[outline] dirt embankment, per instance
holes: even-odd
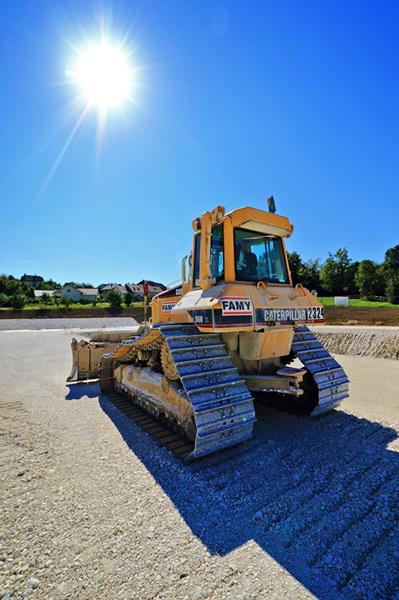
[[[326,307],[325,312],[327,325],[361,325],[394,326],[399,326],[399,308],[368,308],[346,307]]]
[[[313,328],[319,340],[329,352],[348,355],[399,360],[399,328],[360,327],[342,326],[319,326]]]

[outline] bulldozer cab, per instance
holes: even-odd
[[[272,324],[286,325],[298,322],[323,322],[324,310],[319,301],[307,290],[300,285],[293,286],[285,246],[285,239],[291,235],[293,227],[288,218],[274,213],[250,207],[245,207],[226,213],[222,206],[217,206],[212,210],[206,212],[192,222],[194,231],[192,248],[187,274],[185,258],[182,267],[182,283],[154,297],[152,301],[152,322],[194,322],[200,330],[210,329],[219,332],[238,330],[243,331],[256,331]]]
[[[223,207],[219,206],[193,221],[194,237],[192,254],[193,258],[191,266],[190,289],[199,287],[206,289],[220,281],[255,283],[262,281],[275,284],[292,285],[283,239],[292,233],[292,227],[287,218],[247,207],[225,214]]]
[[[291,284],[283,238],[279,236],[258,231],[246,229],[245,227],[235,227],[233,233],[233,247],[225,248],[224,243],[224,224],[217,224],[212,226],[211,233],[210,256],[210,274],[215,283],[225,279],[224,267],[226,259],[234,264],[234,281],[240,281],[249,283],[262,281],[279,284]],[[194,254],[193,288],[199,280],[200,262],[200,248],[201,232],[195,235]]]

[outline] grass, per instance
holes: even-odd
[[[376,301],[372,301],[357,299],[349,299],[349,307],[362,308],[394,308],[399,309],[399,305],[394,304],[387,302]],[[334,306],[334,297],[318,297],[318,298],[324,306]]]
[[[24,306],[22,310],[55,310],[67,308],[71,310],[75,310],[80,309],[89,311],[95,308],[110,308],[111,304],[104,302],[98,302],[95,307],[91,304],[84,304],[74,303],[66,307],[60,303],[60,305],[52,304],[48,305],[44,304],[29,304]],[[394,308],[399,309],[399,306],[388,302],[372,301],[357,299],[349,299],[349,306],[357,308]],[[334,297],[318,297],[318,300],[325,306],[334,306]],[[128,307],[124,304],[122,304],[121,308],[130,308],[143,307],[145,303],[141,302],[134,302]],[[11,311],[15,309],[8,307],[0,307],[0,311]]]
[[[62,304],[58,305],[54,304],[46,305],[48,304],[28,304],[24,306],[21,310],[56,310],[68,308],[68,309],[75,310],[80,309],[89,311],[96,308],[110,308],[110,303],[104,302],[99,302],[94,306],[91,304],[85,304],[73,303],[66,307]],[[143,302],[134,302],[128,307],[124,304],[122,304],[121,308],[128,308],[143,307]],[[11,311],[15,309],[8,307],[0,307],[0,311]]]

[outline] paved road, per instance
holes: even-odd
[[[108,318],[46,318],[24,319],[0,319],[0,331],[29,330],[53,330],[64,329],[68,330],[73,329],[92,329],[106,327],[125,327],[137,325],[135,319],[128,317],[110,317]]]
[[[267,408],[259,410],[254,439],[234,450],[185,467],[100,395],[97,384],[64,385],[70,368],[69,333],[52,331],[0,333],[1,486],[0,505],[1,522],[0,557],[5,562],[0,572],[0,589],[32,598],[127,599],[174,599],[331,598],[399,598],[399,474],[397,392],[399,385],[399,362],[340,356],[352,381],[352,397],[341,410],[313,421]]]

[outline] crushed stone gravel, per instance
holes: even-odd
[[[339,411],[312,420],[260,406],[253,439],[234,450],[185,466],[127,418],[99,392],[98,383],[65,385],[70,365],[69,334],[55,331],[0,333],[0,489],[0,597],[12,599],[171,599],[356,598],[398,598],[399,588],[399,443],[399,419],[388,410],[378,418],[349,399]],[[374,389],[375,399],[384,407],[387,399],[376,383],[376,377],[391,377],[393,387],[399,385],[399,362],[376,360],[374,372],[361,366],[372,358],[340,357],[354,382],[352,395],[359,400],[365,388]],[[357,373],[363,373],[363,380],[357,383]]]

